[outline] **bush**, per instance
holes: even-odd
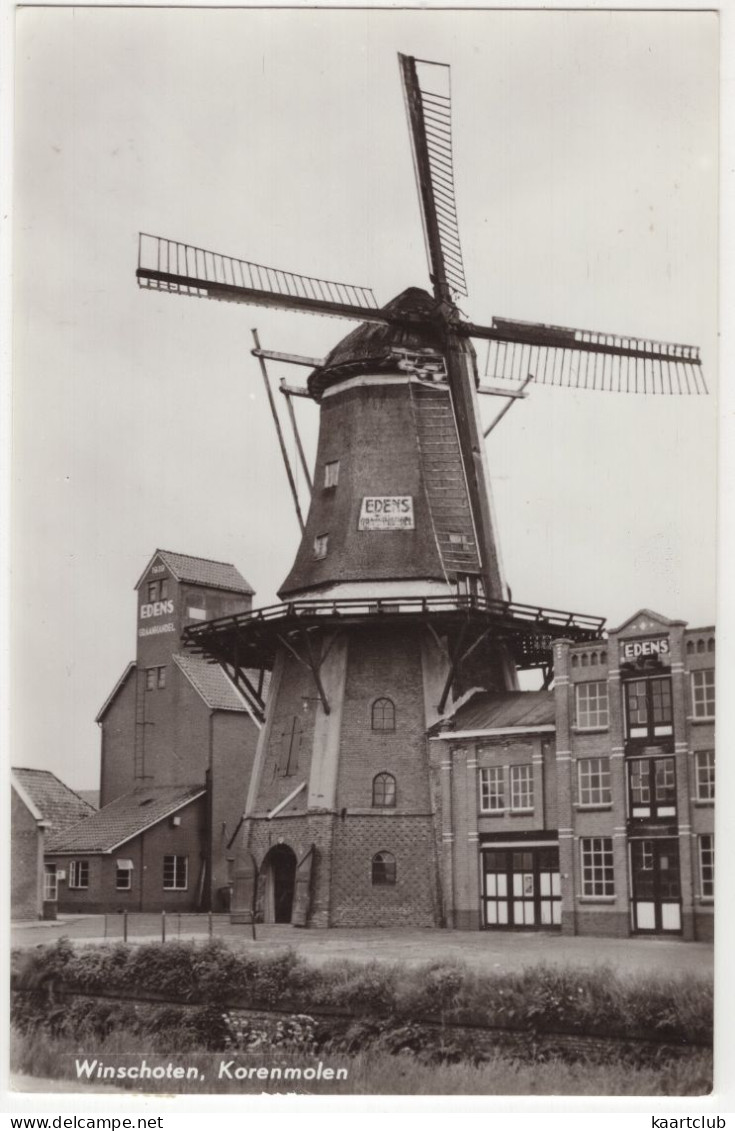
[[[138,990],[200,1004],[221,1042],[229,1031],[221,1016],[233,1007],[282,1011],[305,1014],[327,1008],[375,1023],[389,1018],[394,1029],[428,1018],[445,1023],[519,1029],[532,1034],[559,1031],[582,1034],[652,1035],[672,1043],[710,1043],[712,1036],[713,995],[711,979],[689,977],[625,977],[606,967],[579,970],[541,965],[498,975],[475,972],[459,962],[435,962],[419,968],[382,964],[333,963],[320,967],[310,966],[289,949],[265,957],[233,949],[220,940],[200,944],[184,942],[74,947],[64,938],[52,946],[12,955],[13,982],[16,989],[13,1006],[18,1026],[26,1030],[40,1023],[53,1030],[64,1024],[57,998],[61,987],[92,995],[101,992],[133,993]],[[88,1017],[74,1014],[79,1025],[93,1025],[104,1034],[107,1015],[100,1004]],[[193,1021],[186,1021],[186,1033],[194,1033]],[[203,1020],[199,1032],[209,1032]]]

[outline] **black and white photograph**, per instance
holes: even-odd
[[[175,1106],[198,1097],[482,1097],[628,1097],[680,1098],[684,1110],[712,1111],[714,986],[718,443],[720,14],[684,10],[31,6],[14,10],[10,639],[10,1094],[76,1094],[111,1106],[137,1095]]]

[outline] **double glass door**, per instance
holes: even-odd
[[[679,932],[681,928],[681,905],[679,851],[678,840],[670,838],[646,838],[631,840],[632,911],[634,931],[644,933]]]
[[[561,892],[558,847],[553,847],[487,849],[482,850],[484,925],[489,928],[533,928],[556,927],[561,925]]]

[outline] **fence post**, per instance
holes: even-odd
[[[123,912],[123,941],[127,943],[128,937],[128,913],[126,908]]]
[[[161,940],[164,944],[166,940],[166,911],[162,909],[161,916]]]
[[[181,929],[181,914],[179,911],[177,914],[177,935],[180,939]]]
[[[211,909],[208,913],[208,935],[211,940],[213,933],[213,918]]]
[[[104,913],[103,920],[104,918],[103,936],[105,940],[107,937],[107,913]]]

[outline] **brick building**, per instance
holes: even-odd
[[[11,771],[11,915],[14,920],[40,918],[44,913],[53,914],[56,897],[55,871],[44,866],[44,852],[49,839],[93,813],[93,807],[49,771],[14,767]]]
[[[695,629],[643,609],[601,641],[585,644],[556,641],[554,691],[476,694],[433,729],[430,740],[444,922],[458,928],[557,928],[564,933],[593,935],[670,934],[689,939],[713,938],[714,860],[714,629]]]
[[[225,909],[232,877],[232,840],[242,815],[245,793],[263,715],[264,681],[251,683],[243,672],[238,687],[221,667],[181,649],[181,635],[187,625],[213,617],[232,615],[251,609],[252,590],[233,565],[157,550],[137,583],[137,655],[128,665],[96,717],[101,730],[100,809],[81,822],[47,839],[46,866],[57,873],[59,908],[64,911]]]

